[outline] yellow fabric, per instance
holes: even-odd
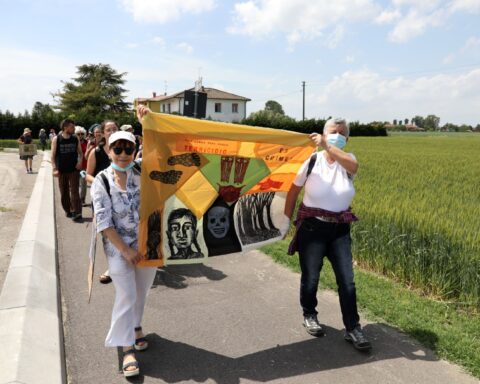
[[[316,147],[307,135],[288,131],[195,119],[172,115],[155,113],[148,113],[142,121],[144,141],[142,167],[139,239],[139,251],[144,255],[155,246],[158,251],[158,259],[142,261],[143,265],[164,265],[165,259],[162,250],[167,243],[164,226],[166,214],[163,210],[168,199],[177,199],[201,221],[202,216],[217,198],[222,187],[233,188],[242,195],[260,192],[287,192],[300,166],[311,154]],[[150,240],[148,222],[154,212],[159,212],[162,224],[154,228],[150,225]],[[161,239],[156,241],[157,229]],[[146,244],[150,241],[150,249]]]

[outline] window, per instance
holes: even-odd
[[[169,102],[167,105],[167,112],[170,113],[171,113],[171,105]]]
[[[221,109],[221,103],[215,103],[215,111],[216,113],[220,113],[222,112]]]
[[[162,104],[162,112],[165,113],[165,104]]]
[[[238,103],[233,103],[232,106],[232,113],[238,113]]]

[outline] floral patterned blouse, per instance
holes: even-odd
[[[137,250],[139,219],[140,195],[140,173],[133,168],[127,171],[127,176],[126,191],[120,189],[115,183],[113,170],[111,165],[95,177],[91,187],[91,194],[96,220],[96,226],[97,234],[108,228],[113,227],[128,246]],[[103,235],[104,249],[107,257],[121,256],[120,251]],[[106,189],[103,178],[100,176],[103,172],[106,176],[110,186],[110,197]]]

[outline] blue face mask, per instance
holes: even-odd
[[[338,133],[334,133],[336,134],[328,134],[327,137],[327,143],[333,145],[338,148],[342,150],[345,146],[347,141],[345,136],[342,135]]]
[[[111,164],[113,169],[114,169],[120,172],[126,172],[131,169],[133,168],[134,164],[133,160],[130,164],[129,164],[124,168],[121,167],[113,163]]]

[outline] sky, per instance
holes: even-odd
[[[14,0],[0,0],[0,110],[17,113],[32,109],[35,102],[55,104],[52,94],[62,89],[63,82],[75,78],[78,65],[105,63],[125,75],[126,101],[132,102],[135,97],[149,97],[154,92],[172,94],[192,87],[200,76],[204,85],[253,99],[247,105],[247,113],[263,109],[266,101],[277,100],[289,116],[302,119],[302,82],[305,81],[305,118],[320,118],[338,116],[361,122],[402,120],[432,114],[439,116],[441,125],[448,123],[477,125],[480,121],[480,0],[226,0]]]

